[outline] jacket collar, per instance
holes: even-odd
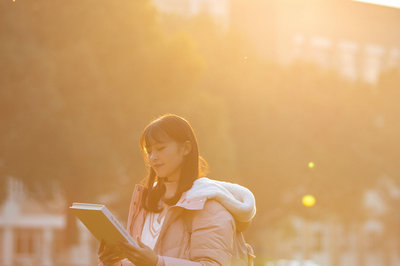
[[[181,197],[180,200],[173,206],[181,207],[185,209],[192,210],[200,210],[204,208],[205,203],[207,199],[207,197],[201,197],[192,199],[188,199],[187,196],[187,192],[183,192]]]
[[[207,199],[207,197],[206,196],[200,197],[193,199],[188,199],[187,196],[187,192],[183,192],[180,198],[177,203],[172,206],[175,206],[190,210],[200,210],[204,208],[204,205]],[[145,186],[136,183],[135,187],[135,191],[134,195],[139,193],[137,192],[145,190]],[[137,195],[133,200],[132,202],[136,202],[132,205],[138,206],[137,207],[141,206],[140,202],[142,199],[141,195],[139,196]]]

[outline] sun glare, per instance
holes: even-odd
[[[302,201],[303,205],[307,207],[311,207],[315,205],[316,201],[315,197],[312,195],[305,195],[304,197],[303,195]]]
[[[400,0],[353,0],[353,1],[369,3],[379,5],[387,6],[389,7],[400,8]]]

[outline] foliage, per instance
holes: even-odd
[[[0,2],[0,68],[2,75],[0,82],[0,177],[11,175],[22,179],[32,187],[38,186],[47,193],[53,181],[59,182],[68,200],[91,200],[105,193],[116,192],[119,198],[112,205],[125,215],[132,186],[144,176],[144,169],[137,141],[142,129],[149,120],[163,113],[176,113],[185,117],[193,124],[200,143],[200,151],[211,166],[211,177],[238,182],[249,187],[256,194],[258,213],[249,236],[256,239],[259,231],[271,226],[277,226],[294,213],[312,219],[334,217],[347,222],[363,219],[362,196],[365,189],[373,187],[382,176],[389,176],[399,187],[399,142],[399,97],[400,72],[394,69],[382,74],[379,83],[372,85],[344,80],[336,73],[305,62],[297,62],[289,66],[282,66],[260,55],[235,27],[224,33],[204,14],[190,20],[170,15],[160,16],[147,1],[96,1],[86,0],[78,2],[48,1],[21,2]],[[317,201],[315,207],[307,210],[300,204],[303,194],[313,194]],[[306,166],[311,160],[316,165],[311,169]],[[398,225],[398,215],[389,220]]]
[[[96,202],[99,195],[117,193],[120,197],[118,202],[125,202],[116,209],[125,213],[133,187],[144,175],[144,166],[138,142],[141,131],[149,120],[166,112],[176,113],[188,117],[199,131],[206,132],[206,119],[217,125],[224,117],[216,116],[210,120],[211,112],[220,112],[224,105],[203,92],[194,90],[193,87],[204,67],[203,59],[198,55],[192,41],[184,34],[165,35],[157,23],[157,13],[148,0],[130,1],[96,1],[88,0],[73,2],[39,0],[34,2],[10,1],[0,3],[1,36],[0,47],[0,69],[2,73],[0,95],[1,117],[0,134],[1,182],[9,175],[23,180],[33,192],[42,197],[50,197],[54,186],[60,187],[68,205],[71,201],[83,201]],[[226,133],[224,128],[217,126],[220,130],[214,138],[223,139]],[[189,109],[185,104],[192,104]]]
[[[316,65],[305,62],[295,62],[291,65],[283,66],[258,54],[252,44],[246,41],[240,31],[233,26],[228,32],[221,32],[204,14],[192,20],[183,22],[172,16],[164,18],[164,27],[171,32],[188,32],[197,43],[201,54],[204,56],[207,68],[197,87],[224,99],[226,103],[233,146],[235,166],[234,180],[246,185],[255,193],[258,205],[258,213],[249,236],[257,240],[260,231],[276,226],[292,215],[299,215],[309,219],[338,219],[346,223],[361,222],[366,215],[362,203],[363,192],[367,189],[375,187],[377,181],[387,174],[399,186],[399,167],[395,162],[399,155],[399,148],[395,136],[399,134],[400,126],[396,118],[400,113],[397,101],[400,74],[398,70],[392,70],[382,74],[380,82],[373,85],[357,81],[349,81],[342,78],[335,72],[322,69]],[[301,205],[301,197],[306,194],[313,194],[318,201],[314,208],[308,209]],[[307,166],[310,161],[316,164],[312,169]]]

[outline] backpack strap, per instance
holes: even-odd
[[[254,251],[251,245],[247,243],[245,243],[247,250],[248,260],[248,264],[249,266],[253,266],[253,264],[255,256]]]

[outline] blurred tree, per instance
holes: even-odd
[[[165,112],[173,112],[191,117],[200,129],[207,126],[206,119],[212,121],[227,120],[210,114],[220,109],[221,103],[213,100],[202,92],[194,90],[193,86],[204,66],[191,40],[185,35],[165,35],[158,26],[156,12],[148,0],[130,1],[98,1],[88,0],[73,2],[39,0],[34,2],[4,1],[0,4],[0,68],[2,75],[0,82],[0,160],[0,174],[2,183],[7,175],[22,179],[35,193],[47,198],[52,192],[55,184],[60,187],[68,205],[73,201],[94,201],[94,197],[113,190],[124,196],[121,210],[126,211],[133,184],[138,182],[145,174],[138,143],[139,134],[149,120]],[[193,103],[197,109],[184,107],[184,103]],[[223,127],[218,127],[220,136],[225,133]],[[67,242],[74,243],[73,237]],[[75,236],[68,232],[66,236]]]
[[[398,166],[394,161],[399,157],[395,135],[399,134],[400,125],[396,119],[400,113],[396,102],[400,75],[394,70],[383,75],[380,84],[370,85],[357,81],[351,82],[340,77],[338,73],[322,69],[316,65],[305,62],[296,62],[292,65],[282,66],[263,58],[255,52],[254,43],[247,42],[238,28],[239,24],[232,25],[228,32],[221,31],[211,18],[202,14],[191,20],[169,15],[164,16],[163,25],[169,32],[187,32],[196,40],[200,53],[204,56],[207,69],[197,85],[199,89],[208,91],[214,95],[223,99],[226,103],[232,137],[231,150],[234,150],[235,170],[233,174],[237,181],[250,187],[255,194],[258,204],[258,213],[249,233],[250,241],[265,241],[265,235],[258,232],[281,226],[281,221],[294,214],[310,219],[335,219],[345,223],[361,222],[364,218],[362,203],[362,196],[365,190],[371,187],[383,172],[390,171],[394,178],[399,171]],[[315,195],[317,202],[313,208],[307,209],[301,205],[301,197],[306,194]],[[307,166],[310,161],[315,162],[315,167],[311,169]],[[265,29],[265,34],[274,34]]]
[[[213,176],[233,180],[248,186],[255,193],[258,204],[258,213],[249,235],[253,240],[266,241],[262,229],[281,226],[281,222],[294,213],[310,219],[335,217],[349,223],[362,220],[361,196],[384,172],[399,184],[399,150],[397,138],[400,128],[398,99],[400,79],[398,69],[383,74],[378,84],[371,85],[343,80],[338,74],[302,61],[285,67],[259,56],[236,27],[239,21],[227,32],[222,32],[206,14],[190,19],[170,15],[158,16],[147,1],[80,1],[76,3],[43,0],[27,3],[18,0],[0,3],[0,69],[2,74],[0,96],[0,166],[1,176],[14,175],[33,184],[50,184],[49,179],[61,182],[68,199],[84,200],[107,191],[114,191],[123,183],[128,196],[132,186],[143,174],[142,160],[136,140],[146,122],[165,111],[177,113],[189,118],[198,134],[202,154],[209,160]],[[300,200],[305,193],[316,196],[316,205],[305,211]],[[315,163],[315,168],[306,167],[311,160]],[[390,223],[399,223],[398,215]]]

